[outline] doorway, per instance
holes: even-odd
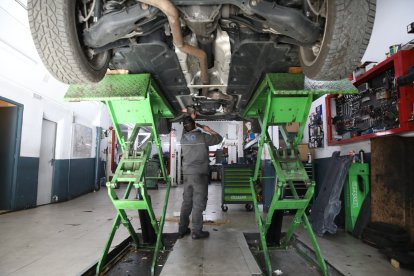
[[[0,213],[13,209],[14,197],[16,182],[16,174],[18,158],[20,154],[20,143],[21,123],[23,106],[19,104],[0,97],[0,173]]]
[[[48,204],[52,202],[52,196],[53,174],[55,155],[56,129],[58,125],[54,122],[50,121],[46,119],[43,119],[42,125],[41,144],[39,162],[38,186],[37,195],[37,205],[41,205]]]

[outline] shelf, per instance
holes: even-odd
[[[352,111],[351,115],[347,114],[337,114],[338,109],[337,104],[338,95],[328,95],[326,98],[327,135],[328,141],[328,145],[337,145],[356,142],[378,137],[414,131],[413,111],[414,103],[414,85],[399,87],[395,85],[395,79],[408,73],[409,68],[414,65],[414,50],[402,50],[397,53],[366,72],[357,78],[353,83],[355,87],[359,87],[368,91],[365,87],[366,85],[370,90],[361,95],[367,95],[371,97],[368,103],[363,101],[364,98],[361,99],[359,108],[353,107],[353,111],[359,112],[355,115]],[[396,124],[386,124],[384,119],[380,124],[380,128],[375,127],[375,120],[382,116],[384,118],[387,111],[382,109],[385,105],[393,108],[396,112],[387,114],[397,114],[398,120]],[[395,97],[392,103],[396,102],[394,106],[389,103],[384,104],[384,100],[375,96],[383,91],[393,95],[386,99],[391,103],[391,97]],[[352,130],[353,125],[356,121],[361,124],[361,118],[368,121],[369,128],[364,129],[359,129],[357,124]],[[392,81],[387,83],[382,76],[389,74],[386,72],[393,72]],[[374,111],[366,113],[368,115],[361,115],[367,106]],[[345,126],[346,132],[342,131],[340,123],[338,126],[338,117]],[[388,117],[387,122],[393,122],[392,118]],[[377,85],[384,85],[370,87],[374,84]],[[383,112],[378,114],[376,110]],[[336,126],[333,121],[335,117]],[[356,102],[350,102],[352,105]],[[348,127],[350,123],[351,127]]]

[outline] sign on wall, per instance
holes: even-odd
[[[92,139],[93,133],[91,128],[78,124],[74,124],[73,130],[72,145],[72,157],[75,158],[90,158],[92,154]]]
[[[308,127],[309,135],[309,148],[320,148],[324,147],[324,141],[323,122],[322,105],[320,105],[316,107],[315,112],[312,112],[310,116],[309,115],[310,119]]]

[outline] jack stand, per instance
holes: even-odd
[[[111,181],[107,182],[108,194],[117,212],[109,237],[96,269],[96,275],[100,274],[107,263],[107,256],[116,232],[121,224],[126,227],[136,247],[140,244],[137,234],[126,214],[126,210],[137,210],[140,217],[143,240],[144,244],[155,244],[151,268],[151,275],[154,275],[158,254],[163,245],[161,241],[171,184],[170,178],[167,176],[157,129],[160,120],[174,117],[172,109],[158,91],[156,84],[152,82],[149,74],[138,74],[134,75],[108,75],[98,84],[72,85],[65,96],[65,100],[74,101],[88,100],[99,101],[104,101],[107,106],[119,142],[123,153],[122,158]],[[166,193],[160,221],[156,219],[143,178],[146,164],[149,157],[154,142],[158,152],[162,174],[162,178],[166,183]],[[151,135],[149,141],[136,149],[135,146],[140,128],[151,128]],[[130,137],[126,142],[120,130],[119,124],[131,124],[135,126]],[[120,183],[127,183],[127,189],[120,199],[115,192]],[[131,188],[135,188],[137,196],[130,200]]]
[[[314,193],[315,182],[310,180],[298,156],[298,145],[302,139],[305,126],[312,102],[318,97],[328,93],[355,93],[355,90],[304,90],[304,75],[300,74],[277,73],[267,74],[243,114],[243,118],[251,118],[258,119],[261,126],[261,132],[254,175],[250,180],[250,185],[254,204],[254,208],[260,236],[260,248],[263,252],[268,276],[272,275],[272,269],[268,250],[268,246],[275,243],[280,244],[281,248],[286,248],[295,230],[302,222],[310,238],[322,275],[328,275],[328,270],[311,226],[305,213],[307,207]],[[277,178],[277,185],[265,221],[262,218],[258,206],[257,197],[254,187],[259,178],[259,172],[262,155],[266,143]],[[275,149],[268,132],[269,125],[278,126],[286,145],[286,149]],[[280,234],[284,210],[297,210],[293,220],[284,238],[280,242]],[[300,126],[295,138],[291,138],[285,129],[286,123],[298,122]],[[302,197],[297,194],[297,185],[306,186],[306,192]],[[287,190],[293,196],[289,198],[284,196]]]

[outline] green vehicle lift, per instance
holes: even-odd
[[[280,242],[280,248],[287,248],[295,230],[302,223],[309,236],[321,271],[324,275],[328,275],[328,270],[324,259],[322,255],[314,233],[305,212],[314,193],[315,182],[310,180],[298,156],[298,145],[302,139],[305,126],[312,102],[317,98],[327,93],[343,94],[348,93],[355,93],[356,89],[342,90],[333,89],[309,90],[304,89],[304,74],[273,73],[267,74],[243,113],[243,117],[247,119],[258,119],[261,126],[257,157],[254,174],[250,181],[250,185],[256,218],[258,225],[260,237],[260,248],[264,255],[267,274],[272,276],[272,269],[268,249],[268,243],[272,238],[272,230],[277,220],[278,214],[283,216],[283,210],[297,210],[291,224],[288,229],[286,234]],[[266,144],[267,146],[277,178],[277,183],[274,195],[265,220],[263,220],[258,207],[257,197],[254,187],[259,178],[259,172],[263,151]],[[268,130],[271,125],[279,126],[279,130],[286,145],[285,149],[276,149],[272,143]],[[299,122],[299,130],[293,138],[286,130],[286,123]],[[307,189],[304,196],[299,196],[294,185],[299,182],[306,185]],[[283,198],[283,195],[288,188],[292,194],[294,199]]]
[[[101,82],[94,84],[71,85],[64,99],[70,101],[83,101],[88,100],[105,102],[114,126],[115,132],[123,153],[122,157],[111,181],[106,184],[109,197],[117,212],[109,237],[96,269],[96,275],[100,274],[107,262],[107,256],[116,232],[121,224],[127,229],[136,248],[140,246],[137,234],[126,214],[126,210],[137,210],[140,218],[144,246],[155,244],[150,274],[154,274],[159,251],[163,248],[162,235],[171,184],[170,178],[167,176],[164,164],[160,141],[157,130],[160,120],[174,117],[173,110],[159,92],[159,90],[148,74],[132,74],[130,75],[108,75]],[[148,158],[154,142],[158,152],[162,174],[162,178],[166,183],[166,192],[161,216],[158,222],[152,207],[143,178]],[[142,127],[151,127],[151,137],[147,143],[137,149],[133,148],[139,132]],[[130,137],[126,142],[120,130],[119,124],[130,124],[135,125]],[[119,197],[115,190],[120,183],[128,183],[123,197]],[[130,198],[132,187],[136,190],[136,197]]]

